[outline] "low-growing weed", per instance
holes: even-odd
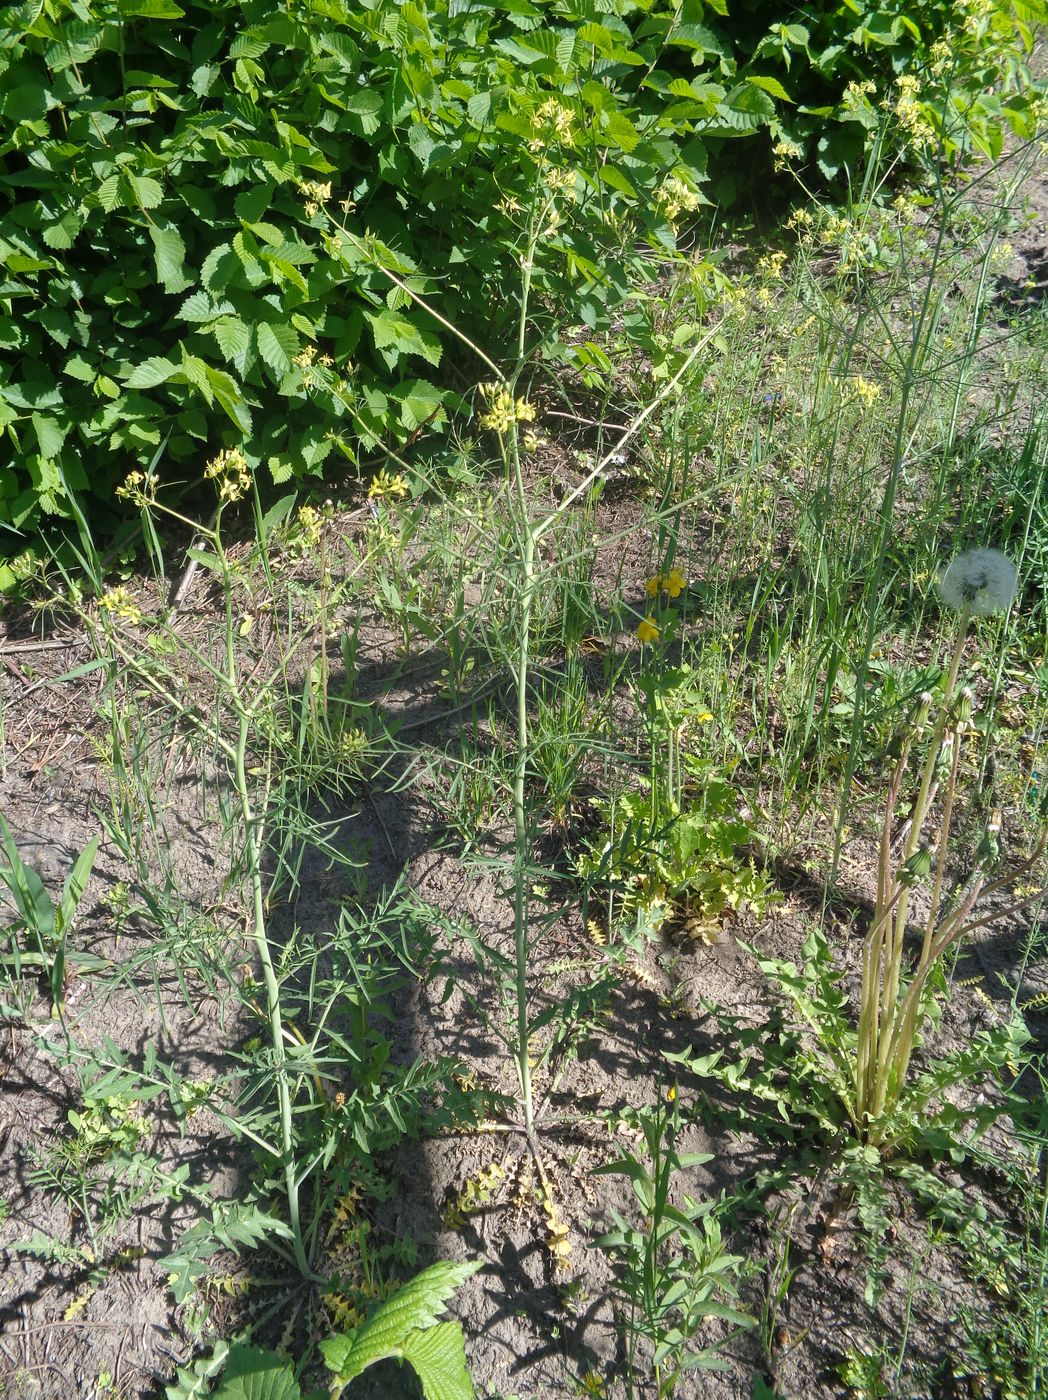
[[[0,954],[0,963],[11,980],[13,990],[26,973],[45,982],[50,994],[52,1017],[63,1014],[68,978],[75,973],[99,969],[105,966],[104,960],[91,954],[70,949],[69,940],[91,873],[99,843],[97,835],[77,857],[65,882],[58,903],[53,902],[37,872],[24,862],[6,821],[0,815],[0,839],[3,849],[3,862],[0,866],[0,882],[6,886],[15,906],[16,920],[6,928],[8,949]],[[20,1011],[4,1008],[4,1014],[21,1020]]]

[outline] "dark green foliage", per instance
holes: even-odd
[[[0,222],[0,344],[9,357],[0,377],[0,430],[10,467],[0,471],[0,523],[29,533],[47,516],[68,515],[73,494],[96,516],[127,472],[160,457],[164,479],[195,482],[217,449],[236,444],[275,481],[334,471],[380,442],[401,442],[446,414],[450,385],[468,388],[483,376],[481,363],[403,288],[420,295],[497,360],[512,354],[521,249],[529,219],[545,216],[533,281],[551,328],[565,311],[595,328],[624,292],[637,239],[668,250],[675,242],[675,222],[696,207],[710,158],[728,139],[764,131],[803,143],[832,120],[824,141],[869,130],[838,102],[852,73],[874,71],[886,79],[922,55],[955,6],[821,7],[802,24],[772,24],[763,4],[638,3],[634,0],[511,0],[507,3],[291,0],[284,6],[216,0],[46,0],[8,8],[0,24],[0,182],[7,200]],[[991,6],[1004,28],[993,55],[1016,42],[1010,6]]]

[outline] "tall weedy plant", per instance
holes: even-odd
[[[899,1104],[920,1025],[929,978],[944,953],[968,933],[1017,911],[1030,897],[1018,899],[1007,906],[976,917],[974,908],[981,897],[1010,887],[1038,862],[1048,839],[1048,830],[1042,833],[1031,858],[997,879],[988,879],[998,853],[999,812],[994,814],[978,847],[971,873],[958,889],[947,894],[945,883],[950,837],[955,813],[963,739],[974,729],[972,691],[958,684],[963,649],[970,619],[1006,610],[1015,594],[1016,570],[1008,558],[996,550],[975,549],[955,557],[939,583],[944,602],[960,614],[943,693],[933,717],[933,696],[924,692],[911,721],[898,742],[898,754],[889,784],[879,854],[875,913],[865,939],[854,1077],[853,1119],[861,1137],[876,1145],[890,1134],[894,1112]],[[912,910],[912,895],[917,883],[931,879],[919,959],[909,979],[904,974],[904,941]],[[930,737],[909,813],[897,834],[893,828],[916,745],[930,726]]]

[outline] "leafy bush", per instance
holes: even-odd
[[[672,249],[677,222],[699,207],[711,151],[764,129],[792,150],[832,121],[819,143],[824,168],[834,168],[825,143],[847,130],[860,151],[871,121],[846,100],[846,79],[876,64],[885,79],[924,55],[958,6],[821,7],[802,24],[769,24],[764,5],[624,0],[506,0],[502,2],[292,0],[278,10],[257,0],[48,0],[9,8],[0,22],[0,178],[12,201],[0,220],[0,340],[12,367],[0,376],[0,425],[16,465],[0,475],[0,524],[29,532],[80,495],[95,514],[125,474],[162,456],[166,476],[198,482],[206,459],[234,444],[276,481],[331,470],[381,441],[403,441],[425,424],[439,424],[449,405],[447,352],[466,353],[444,324],[482,331],[483,347],[497,359],[509,346],[520,274],[518,256],[535,218],[544,219],[532,284],[550,314],[571,305],[573,319],[596,327],[624,290],[637,238]],[[1016,51],[1017,18],[1039,10],[979,0],[977,24],[997,25],[982,68]],[[481,366],[470,359],[454,380],[474,384]]]

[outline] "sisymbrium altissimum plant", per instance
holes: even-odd
[[[1000,814],[995,812],[978,847],[971,873],[957,890],[946,891],[946,867],[955,809],[963,741],[974,730],[972,691],[957,684],[965,640],[971,617],[991,615],[1009,608],[1016,589],[1016,568],[1005,555],[993,549],[974,549],[957,556],[940,576],[939,587],[943,601],[960,614],[944,689],[935,714],[931,693],[921,694],[913,717],[898,741],[898,755],[889,784],[879,852],[875,910],[864,944],[852,1117],[862,1138],[876,1145],[890,1136],[892,1115],[900,1100],[922,1016],[922,1000],[930,974],[944,953],[964,935],[1021,907],[1027,898],[978,918],[973,912],[980,897],[1008,887],[1040,860],[1048,833],[1042,835],[1031,858],[1017,868],[988,883],[989,873],[997,855]],[[914,887],[930,881],[931,888],[919,959],[910,978],[904,976],[903,955]],[[895,832],[895,819],[915,746],[929,736],[915,797],[900,830]],[[933,820],[933,808],[941,792],[942,800]]]

